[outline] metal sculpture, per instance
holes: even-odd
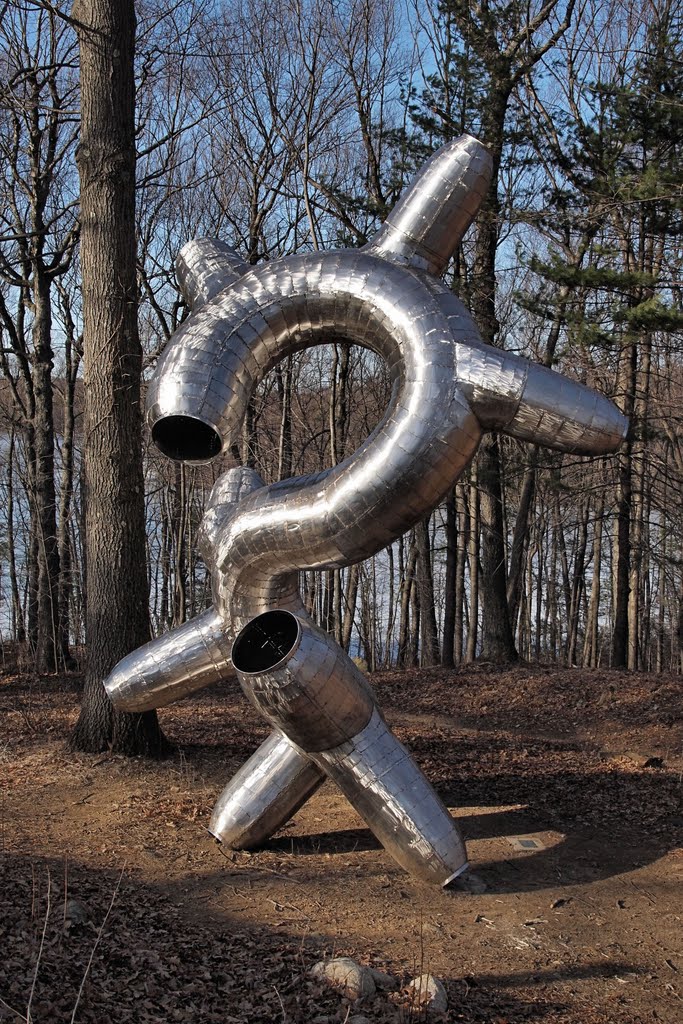
[[[484,146],[467,135],[439,150],[427,163],[373,240],[360,251],[336,251],[290,256],[253,268],[218,240],[189,242],[179,257],[178,275],[192,312],[162,356],[148,392],[147,417],[156,446],[170,458],[203,463],[224,452],[239,433],[250,396],[261,378],[284,356],[313,345],[345,340],[370,348],[385,360],[393,381],[392,399],[382,420],[353,456],[328,471],[266,486],[251,468],[226,472],[213,488],[201,529],[200,548],[212,575],[213,607],[122,660],[105,683],[116,708],[139,711],[161,706],[236,672],[245,693],[275,730],[225,788],[211,818],[211,832],[235,848],[260,845],[298,809],[327,775],[334,780],[395,859],[415,876],[445,885],[467,867],[465,848],[453,819],[415,763],[386,725],[366,679],[332,638],[309,621],[297,588],[299,570],[340,568],[374,555],[434,509],[470,462],[484,431],[494,430],[564,451],[599,454],[615,450],[625,435],[626,421],[609,400],[558,374],[483,343],[467,310],[438,279],[477,211],[489,183],[492,162]]]

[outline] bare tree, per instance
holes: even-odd
[[[80,51],[81,93],[81,130],[78,157],[81,191],[85,399],[85,449],[87,585],[86,633],[87,649],[85,688],[80,716],[70,741],[74,749],[94,751],[110,748],[129,753],[160,754],[166,745],[154,711],[141,715],[114,713],[101,681],[121,657],[149,639],[148,585],[145,558],[144,482],[142,470],[140,384],[142,357],[138,334],[135,237],[135,166],[134,67],[135,14],[132,0],[77,0],[72,13],[77,27]]]
[[[68,661],[68,636],[60,627],[60,556],[57,529],[57,498],[55,482],[55,429],[53,407],[53,311],[54,285],[70,266],[78,236],[76,184],[71,169],[78,122],[78,93],[73,32],[50,10],[5,5],[0,30],[4,58],[0,67],[0,156],[6,170],[0,190],[0,278],[6,286],[0,292],[0,365],[14,400],[14,416],[24,436],[31,521],[29,549],[29,601],[28,632],[38,672],[53,672]]]

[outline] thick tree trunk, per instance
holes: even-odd
[[[83,291],[85,395],[85,442],[87,594],[85,691],[80,716],[70,741],[73,749],[96,752],[108,748],[130,754],[160,754],[166,745],[154,711],[139,716],[114,712],[101,682],[118,660],[149,639],[148,584],[146,566],[140,396],[141,350],[138,334],[135,265],[135,168],[133,67],[135,20],[133,0],[77,0],[73,12],[79,26],[81,81],[81,138],[77,156],[81,185],[81,258]]]
[[[481,550],[483,621],[481,657],[496,662],[515,661],[517,657],[507,601],[507,579],[502,497],[501,465],[498,437],[494,434],[484,439],[478,457],[481,498],[482,543]],[[495,305],[496,283],[496,263],[500,210],[498,195],[498,178],[503,150],[507,107],[512,86],[508,69],[503,65],[488,67],[491,77],[483,123],[484,142],[488,145],[493,161],[492,182],[478,218],[472,297],[472,310],[484,341],[492,345],[497,345],[499,326]]]

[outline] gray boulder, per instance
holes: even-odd
[[[347,957],[343,957],[317,962],[309,972],[312,977],[323,981],[353,1001],[373,996],[377,990],[371,971]]]

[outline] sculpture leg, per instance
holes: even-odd
[[[140,712],[160,707],[235,674],[230,657],[231,644],[225,635],[225,625],[221,616],[212,608],[175,629],[148,643],[129,654],[117,664],[104,682],[108,696],[117,710]]]
[[[468,867],[464,844],[454,820],[410,755],[391,732],[377,708],[366,680],[329,634],[281,609],[258,616],[241,631],[233,647],[232,657],[245,693],[274,726],[305,750],[311,761],[334,780],[388,851],[410,873],[428,882],[445,885]],[[275,789],[264,785],[262,793],[271,800],[274,815],[279,775],[273,762]],[[261,792],[254,806],[260,812]],[[237,799],[231,793],[230,806],[234,807]]]
[[[406,871],[422,880],[445,886],[468,867],[465,845],[451,815],[406,749],[392,733],[376,708],[369,723],[358,735],[335,749],[311,755],[313,759],[339,787],[385,848]]]
[[[220,794],[210,820],[209,831],[219,840],[234,849],[248,849],[259,846],[274,834],[303,804],[324,781],[325,773],[288,740],[286,736],[275,730],[236,774]]]

